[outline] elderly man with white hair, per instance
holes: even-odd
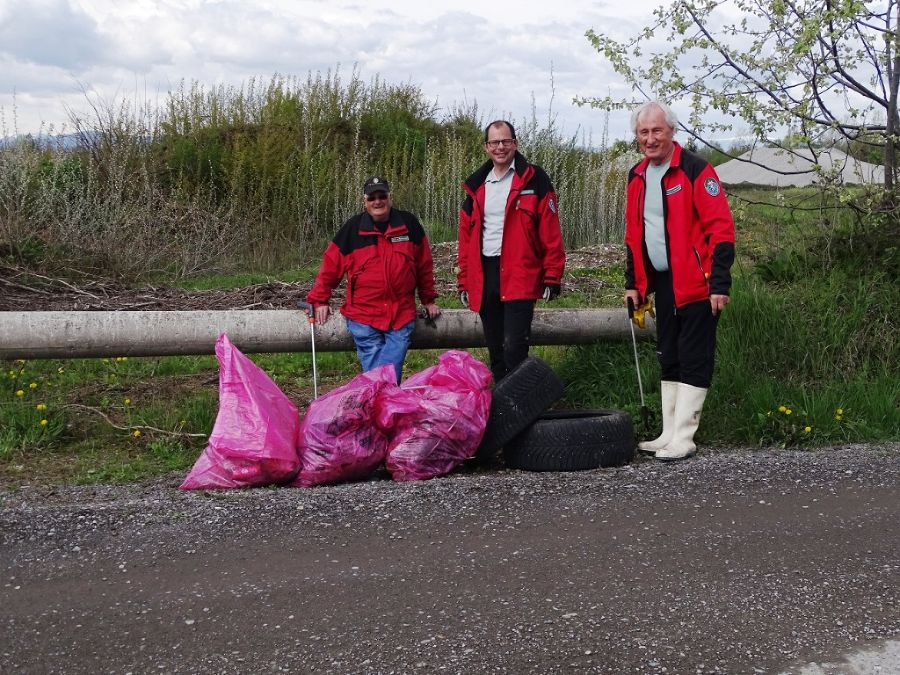
[[[734,222],[723,190],[712,165],[673,140],[678,120],[667,104],[653,100],[636,107],[630,119],[643,158],[628,174],[625,241],[627,248],[625,300],[639,307],[652,292],[656,299],[657,352],[661,368],[662,434],[656,439],[639,443],[639,449],[661,460],[680,460],[696,453],[694,438],[713,373],[716,332],[719,315],[729,301],[735,237]]]

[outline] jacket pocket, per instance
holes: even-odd
[[[697,263],[697,267],[702,278],[704,283],[708,284],[709,274],[705,272],[703,268],[702,259],[699,252],[696,247],[691,247],[694,254],[694,257]]]

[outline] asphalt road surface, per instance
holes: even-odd
[[[564,474],[540,474],[500,470],[458,474],[428,482],[399,484],[384,479],[323,488],[180,493],[180,476],[137,486],[31,487],[0,493],[0,673],[805,673],[900,673],[900,444],[877,447],[856,446],[816,452],[708,451],[689,461],[667,466],[644,459],[623,468]]]

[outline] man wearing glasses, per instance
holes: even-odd
[[[484,147],[489,159],[464,182],[463,186],[466,196],[460,211],[458,265],[458,290],[461,303],[480,314],[494,380],[498,381],[527,357],[535,302],[539,298],[552,300],[559,296],[565,263],[565,256],[558,213],[558,201],[550,179],[542,168],[529,162],[519,152],[514,128],[509,122],[498,119],[485,128]]]
[[[418,219],[411,213],[393,208],[389,183],[384,177],[374,176],[366,180],[363,188],[365,211],[349,219],[327,246],[321,267],[307,300],[315,309],[316,322],[321,326],[330,318],[329,300],[334,289],[346,275],[348,279],[345,300],[340,310],[354,339],[359,359],[364,372],[388,363],[394,365],[399,384],[416,317],[415,294],[417,290],[428,317],[433,319],[441,313],[436,300],[432,256],[428,239]]]

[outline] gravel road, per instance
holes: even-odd
[[[181,475],[142,485],[18,489],[0,493],[0,673],[818,673],[899,672],[900,598],[900,444],[816,451],[720,450],[669,466],[643,459],[623,468],[564,474],[537,474],[502,470],[462,473],[429,482],[401,484],[383,480],[313,489],[271,489],[186,493],[177,490]],[[888,658],[850,661],[858,654],[893,654]]]

